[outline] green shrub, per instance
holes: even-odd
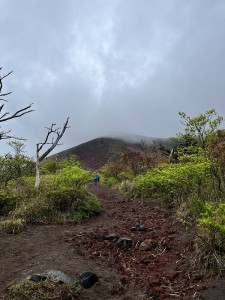
[[[17,201],[17,199],[15,195],[11,195],[2,191],[0,191],[0,217],[1,215],[5,215],[7,214],[14,209],[15,209]]]
[[[15,234],[20,232],[23,231],[26,226],[26,223],[24,219],[9,219],[7,220],[1,221],[0,225],[4,232],[10,234]]]
[[[75,221],[83,219],[100,212],[101,208],[100,209],[100,204],[97,198],[92,194],[85,190],[79,189],[62,189],[60,190],[52,191],[48,192],[47,196],[54,210],[63,215],[64,212],[64,216],[69,221]]]
[[[69,187],[73,187],[80,188],[85,186],[93,179],[89,171],[87,171],[78,166],[74,165],[75,166],[67,166],[64,168],[58,171],[57,172],[55,176],[55,181],[57,185],[63,185]]]
[[[18,180],[13,180],[9,182],[6,188],[8,193],[12,199],[17,199],[17,207],[13,206],[14,210],[11,215],[15,218],[19,218],[24,219],[27,224],[39,223],[62,222],[68,222],[80,220],[88,217],[100,211],[100,204],[96,197],[85,189],[85,187],[92,178],[91,173],[79,167],[77,162],[73,160],[71,161],[66,161],[62,169],[58,170],[55,175],[51,174],[42,175],[42,183],[39,189],[34,188],[35,177],[23,177]],[[1,204],[1,194],[0,196],[0,206]]]
[[[14,218],[23,218],[26,222],[27,224],[42,223],[48,222],[48,220],[52,220],[53,217],[57,218],[56,217],[54,213],[53,209],[51,205],[46,199],[39,196],[40,197],[32,198],[28,201],[30,202],[21,202],[19,206],[17,207],[13,213]]]
[[[118,183],[117,187],[119,191],[123,192],[124,193],[130,192],[129,191],[132,187],[133,186],[133,182],[130,180],[124,180],[120,183]]]
[[[198,228],[198,232],[203,235],[207,242],[209,244],[216,249],[221,252],[225,253],[225,203],[211,203],[207,202],[205,205],[205,211],[203,212],[201,217],[197,219]]]
[[[191,195],[196,193],[201,194],[206,187],[210,188],[210,166],[209,162],[199,163],[192,163],[190,162],[185,164],[177,164],[163,165],[156,169],[150,171],[143,175],[138,176],[134,181],[134,185],[129,192],[133,197],[137,197],[151,199],[159,199],[163,200],[167,202],[172,202],[179,203],[187,199],[187,197]]]
[[[118,179],[114,177],[110,177],[106,178],[102,176],[102,180],[101,180],[104,186],[105,185],[109,187],[115,186],[119,181]]]
[[[31,176],[35,174],[35,162],[30,158],[23,155],[22,154],[13,156],[14,155],[8,154],[4,156],[5,157],[0,156],[0,185],[6,186],[9,180],[16,180],[23,176]]]
[[[18,218],[24,218],[28,224],[38,223],[61,222],[66,222],[77,221],[88,217],[96,213],[100,213],[100,204],[96,197],[92,194],[85,190],[77,189],[66,189],[65,187],[57,190],[49,190],[45,193],[40,193],[38,197],[33,198],[29,200],[31,201],[22,202],[19,207],[15,210],[13,215]]]
[[[21,201],[21,200],[30,199],[28,198],[33,197],[37,196],[39,192],[37,190],[34,186],[35,178],[33,177],[22,177],[18,180],[10,180],[7,185],[6,190],[7,188],[8,193],[17,197],[17,199]]]
[[[196,234],[197,238],[195,242],[195,258],[193,261],[199,266],[203,268],[208,272],[209,271],[213,273],[221,273],[225,268],[225,203],[217,203],[207,202],[204,206],[204,211],[201,215],[201,217],[197,219],[197,227]]]
[[[205,212],[205,204],[206,200],[202,197],[203,198],[199,198],[198,195],[193,193],[188,197],[187,197],[186,201],[181,202],[178,206],[176,210],[176,215],[181,223],[187,227],[191,227],[192,225],[196,223],[196,219],[199,218],[200,215]]]

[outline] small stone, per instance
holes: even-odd
[[[118,247],[124,250],[126,250],[132,247],[132,240],[129,238],[125,237],[121,237],[117,242]]]
[[[46,276],[42,275],[34,274],[36,275],[33,275],[28,279],[34,282],[38,282],[46,280]]]
[[[94,237],[97,241],[102,242],[105,240],[105,236],[100,234],[96,234],[98,235],[94,235],[96,236]]]
[[[132,227],[131,230],[132,231],[145,231],[148,229],[143,225],[136,225]]]
[[[155,249],[157,246],[156,242],[154,240],[150,239],[147,239],[143,241],[140,245],[139,249],[142,251],[149,251]]]
[[[105,235],[105,239],[113,242],[117,242],[119,238],[119,236],[113,233],[114,234],[110,234],[106,236]]]
[[[98,277],[95,273],[89,272],[83,272],[80,276],[80,283],[85,289],[89,289],[90,288],[98,281]]]

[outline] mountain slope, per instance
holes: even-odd
[[[97,169],[101,167],[108,162],[112,161],[116,158],[122,153],[130,150],[137,151],[143,151],[143,146],[142,148],[141,141],[147,144],[151,144],[155,141],[167,149],[171,149],[173,145],[169,139],[156,139],[148,138],[137,136],[127,137],[122,138],[108,137],[103,137],[97,138],[87,142],[71,148],[60,152],[50,157],[52,158],[56,157],[60,160],[65,159],[72,155],[76,155],[78,159],[81,163],[83,167],[93,170]]]

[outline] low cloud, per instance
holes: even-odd
[[[203,0],[195,1],[173,0],[169,1],[157,0],[150,1],[120,0],[88,0],[43,1],[25,0],[21,2],[14,0],[9,1],[3,0],[1,4],[1,64],[4,73],[14,69],[14,73],[5,81],[5,89],[13,92],[5,106],[6,111],[14,111],[34,101],[35,112],[6,124],[2,124],[2,128],[12,128],[14,135],[27,137],[27,153],[34,157],[36,144],[45,138],[45,127],[54,122],[61,127],[67,117],[70,116],[70,127],[65,134],[59,151],[96,137],[117,132],[122,132],[159,137],[168,137],[182,129],[179,122],[178,111],[184,111],[191,115],[196,115],[214,107],[219,115],[225,115],[224,97],[225,93],[225,62],[224,58],[225,48],[225,4],[223,0]],[[8,150],[5,141],[1,141],[1,155]]]

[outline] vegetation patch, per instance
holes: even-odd
[[[23,228],[22,224],[34,224],[57,223],[61,223],[79,221],[100,212],[100,203],[96,196],[86,190],[87,185],[92,179],[91,173],[81,168],[78,162],[73,157],[56,165],[51,162],[45,162],[44,167],[45,175],[42,175],[41,184],[39,188],[35,188],[35,180],[34,176],[26,177],[10,180],[4,188],[5,191],[0,192],[0,208],[2,213],[6,218],[6,212],[10,212],[7,220],[2,222],[1,226],[5,232],[9,232],[13,231],[13,233],[19,232]],[[22,223],[18,220],[23,220]]]
[[[50,190],[43,194],[42,193],[36,197],[31,199],[27,202],[22,202],[18,208],[16,208],[12,215],[17,218],[23,218],[27,224],[50,223],[52,222],[61,223],[77,221],[89,217],[94,214],[99,213],[101,209],[100,204],[97,198],[92,194],[85,190],[73,189],[65,189],[67,188],[59,190]]]
[[[156,199],[163,200],[168,203],[172,202],[178,204],[187,199],[191,194],[193,195],[197,193],[203,193],[203,187],[210,187],[209,175],[210,167],[208,161],[203,163],[197,163],[175,164],[167,164],[163,165],[156,169],[149,171],[143,175],[138,176],[135,180],[134,185],[130,190],[130,195],[134,197],[138,197],[146,199]]]
[[[62,284],[54,280],[48,280],[37,282],[33,282],[27,279],[24,279],[19,282],[11,285],[8,289],[10,299],[15,300],[72,300],[76,300],[80,299],[81,288],[80,286],[72,287],[66,284]]]
[[[6,215],[16,207],[16,200],[17,198],[13,195],[11,195],[5,192],[1,191],[0,192],[0,216],[5,215]]]
[[[14,219],[7,219],[0,222],[0,225],[4,232],[10,234],[16,234],[24,230],[26,226],[26,221],[24,219],[18,218],[17,219],[13,218]]]
[[[225,262],[224,258],[225,254],[225,203],[216,203],[206,202],[204,208],[204,212],[202,212],[201,217],[197,219],[197,225],[196,232],[197,238],[195,248],[196,246],[196,254],[193,263],[201,267],[206,270],[210,270],[210,272],[222,273],[225,269]]]

